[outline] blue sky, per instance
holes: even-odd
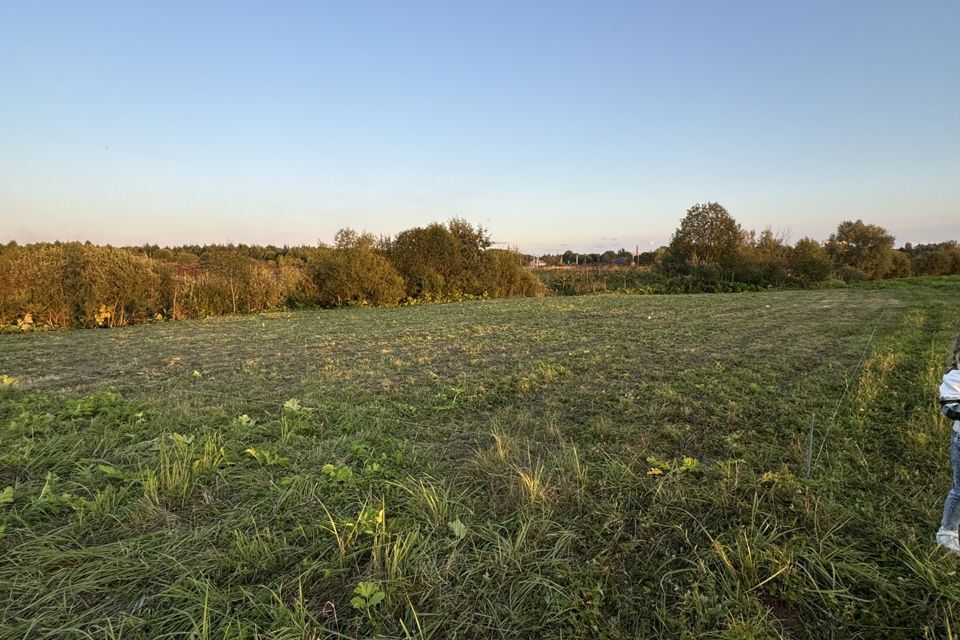
[[[458,215],[488,227],[496,240],[537,252],[664,244],[690,204],[711,200],[722,202],[743,226],[824,238],[845,218],[886,225],[902,243],[960,237],[960,2],[767,2],[262,2],[57,2],[0,4],[0,241],[82,239],[113,244],[230,242],[300,244],[329,241],[341,226],[388,233]]]

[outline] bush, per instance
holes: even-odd
[[[76,294],[75,308],[79,310],[78,325],[83,326],[124,326],[132,322],[141,322],[152,317],[162,309],[160,294],[160,279],[151,259],[122,249],[84,245],[81,250],[80,285],[72,292]]]
[[[72,303],[64,284],[63,276],[66,270],[66,256],[63,245],[30,245],[9,247],[0,256],[0,323],[4,326],[12,325],[30,313],[34,326],[46,326],[52,328],[69,327],[72,320]]]
[[[912,267],[909,257],[905,254],[899,251],[893,251],[891,258],[891,265],[885,276],[888,278],[897,278],[908,277],[911,275]]]
[[[337,234],[337,246],[317,252],[310,267],[312,276],[317,289],[319,301],[323,304],[334,306],[350,304],[396,305],[404,296],[404,281],[390,262],[374,249],[374,239],[368,234],[359,234],[346,228]]]
[[[866,280],[868,279],[866,274],[862,271],[852,266],[842,266],[837,272],[837,277],[846,283]]]
[[[798,280],[801,284],[806,285],[825,281],[829,278],[832,271],[832,263],[825,249],[816,241],[810,238],[803,238],[794,245],[789,254],[788,261],[788,268],[792,276]]]
[[[411,298],[434,300],[453,300],[490,294],[497,289],[502,267],[486,254],[491,241],[482,227],[474,227],[462,219],[454,218],[445,225],[435,224],[403,231],[385,244],[386,254],[404,280],[406,295]],[[528,286],[534,286],[531,280],[527,280]]]
[[[947,275],[960,273],[960,246],[955,240],[942,243],[912,246],[908,244],[904,250],[911,259],[912,267],[912,273],[916,275]]]
[[[485,288],[483,293],[492,297],[544,296],[546,290],[545,285],[539,280],[535,274],[523,266],[523,258],[516,252],[496,249],[486,251],[483,255],[484,265],[482,271]]]
[[[0,260],[0,318],[5,326],[30,313],[35,326],[54,328],[72,326],[120,326],[145,320],[161,309],[160,280],[150,259],[122,249],[69,243],[20,247],[6,250]]]

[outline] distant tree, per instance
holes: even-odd
[[[172,255],[172,261],[182,265],[193,265],[198,264],[199,260],[197,254],[190,252],[179,250]]]
[[[897,278],[912,276],[912,265],[908,255],[900,251],[892,251],[891,259],[891,265],[884,277]]]
[[[491,243],[488,233],[482,226],[473,226],[461,218],[453,218],[445,225],[435,223],[422,228],[413,228],[402,232],[389,242],[384,243],[387,255],[404,279],[407,295],[411,297],[449,299],[464,295],[480,295],[489,288],[488,275],[485,271],[491,264],[482,256]]]
[[[815,240],[805,237],[796,242],[789,253],[788,266],[790,273],[803,284],[810,284],[820,282],[829,278],[832,270],[831,259],[822,245]]]
[[[484,271],[486,264],[483,254],[491,245],[491,239],[486,229],[479,225],[474,226],[464,219],[456,217],[447,222],[447,229],[454,239],[456,252],[455,267],[452,280],[452,288],[455,293],[463,293],[473,295],[481,295],[488,287]]]
[[[934,244],[922,244],[914,246],[909,243],[901,250],[908,254],[911,260],[913,273],[919,275],[946,275],[960,273],[960,245],[955,241],[950,241]]]
[[[480,225],[474,226],[466,220],[458,217],[454,217],[448,221],[447,227],[450,232],[458,242],[463,253],[475,255],[491,246],[491,240],[488,231]]]
[[[771,264],[781,265],[785,266],[790,249],[782,235],[775,235],[770,228],[766,228],[761,233],[754,247],[757,257],[764,262]]]
[[[739,251],[739,260],[734,270],[736,279],[743,282],[767,286],[782,286],[787,279],[789,247],[786,243],[783,235],[774,234],[771,228],[767,228],[757,237],[756,232],[742,233]]]
[[[737,261],[739,247],[741,243],[741,228],[724,207],[715,201],[703,204],[697,203],[689,209],[670,242],[668,256],[663,262],[668,271],[680,273],[688,273],[692,267],[704,265],[715,266],[722,270],[732,270]]]
[[[406,230],[397,235],[389,244],[388,257],[405,281],[406,294],[410,297],[445,297],[449,295],[454,274],[459,271],[459,256],[457,240],[444,225],[435,223],[424,227],[418,227]]]
[[[862,272],[869,280],[886,277],[894,266],[894,237],[884,228],[876,225],[866,224],[861,220],[841,222],[836,233],[832,234],[825,248],[831,257],[836,268],[851,267]]]
[[[638,266],[650,267],[654,267],[658,266],[667,252],[667,247],[659,247],[657,250],[651,251],[641,252],[637,259]]]

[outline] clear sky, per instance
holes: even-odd
[[[230,242],[304,244],[326,241],[343,225],[385,234],[459,215],[489,228],[495,240],[538,252],[665,244],[687,208],[695,202],[718,200],[747,228],[770,227],[824,239],[842,219],[862,219],[888,227],[901,242],[960,239],[960,1],[904,1],[609,2],[457,2],[70,2],[0,2],[0,242],[81,239],[113,244]]]

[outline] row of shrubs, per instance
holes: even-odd
[[[77,243],[9,245],[0,248],[0,326],[27,328],[118,326],[153,320],[191,318],[309,306],[390,305],[428,301],[451,301],[469,298],[544,295],[545,286],[523,266],[522,257],[511,251],[492,249],[486,231],[459,219],[409,230],[393,238],[380,238],[346,229],[338,233],[333,246],[283,248],[239,246],[117,248]]]
[[[729,293],[762,290],[768,288],[758,284],[717,278],[715,274],[694,272],[683,275],[669,275],[659,270],[649,267],[613,266],[586,266],[582,267],[536,269],[535,273],[552,294],[566,296],[608,292],[617,292],[643,294],[720,293]]]
[[[851,274],[847,269],[823,281],[813,282],[797,279],[791,279],[777,286],[770,284],[764,285],[736,280],[719,280],[711,273],[703,274],[695,272],[680,276],[672,276],[649,267],[613,266],[591,266],[561,268],[543,268],[533,270],[552,295],[567,296],[585,295],[609,292],[635,294],[735,293],[783,289],[838,287],[864,285],[872,288],[901,287],[908,282],[922,282],[924,286],[955,290],[958,283],[955,275],[937,276],[926,275],[915,277],[868,280],[855,273]]]

